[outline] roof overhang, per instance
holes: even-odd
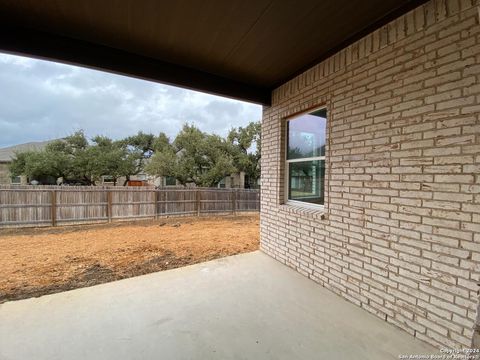
[[[263,0],[247,1],[243,0],[169,1],[142,0],[106,1],[87,0],[79,1],[45,0],[0,0],[0,51],[62,62],[173,85],[266,105],[270,104],[271,93],[273,89],[370,32],[425,2],[425,0]]]

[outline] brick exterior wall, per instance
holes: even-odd
[[[262,183],[261,248],[264,252],[375,315],[436,346],[467,347],[472,345],[477,314],[480,261],[480,40],[479,9],[475,0],[447,0],[429,2],[381,28],[276,89],[272,95],[272,106],[264,108],[262,130]],[[284,204],[285,118],[325,104],[328,111],[325,211],[309,210]]]

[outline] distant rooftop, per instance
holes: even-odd
[[[10,162],[15,156],[15,152],[36,151],[43,150],[47,144],[48,144],[55,140],[48,140],[46,141],[32,142],[21,144],[16,145],[4,148],[0,148],[0,162]]]

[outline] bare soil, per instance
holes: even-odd
[[[148,221],[67,227],[24,229],[8,229],[0,230],[0,303],[7,301],[39,296],[112,281],[153,272],[175,268],[227,256],[257,250],[259,245],[259,215],[250,216],[164,219],[153,221]]]

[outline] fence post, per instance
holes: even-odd
[[[154,191],[154,218],[157,219],[158,219],[158,193],[156,189]]]
[[[232,214],[235,215],[236,215],[236,207],[237,193],[236,189],[232,189]]]
[[[197,216],[200,217],[201,213],[201,194],[199,189],[197,189],[196,192],[196,204]]]
[[[56,202],[56,198],[57,198],[56,194],[56,190],[52,190],[51,195],[51,214],[52,226],[56,226],[57,220],[57,213],[56,208],[57,210]]]
[[[107,190],[107,212],[108,222],[111,223],[112,221],[112,191],[108,189]]]

